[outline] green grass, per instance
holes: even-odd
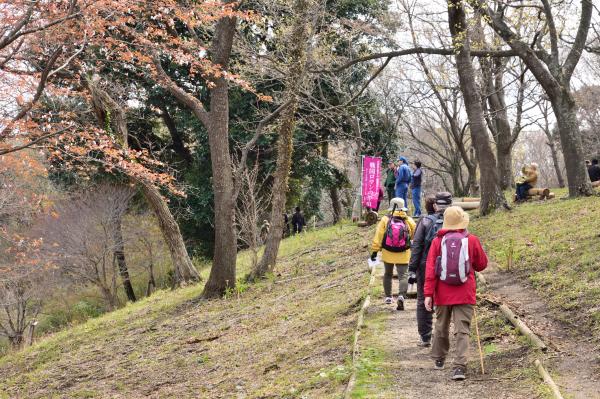
[[[474,218],[469,230],[481,237],[483,244],[493,261],[497,262],[500,269],[514,274],[514,278],[529,281],[547,302],[558,318],[584,331],[591,332],[600,339],[600,232],[598,228],[600,220],[600,197],[563,200],[557,199],[545,202],[534,202],[516,206],[512,212],[498,212],[488,217]],[[563,191],[558,191],[557,198],[567,194]]]
[[[392,374],[393,370],[389,367],[390,363],[389,353],[387,353],[384,343],[381,339],[385,329],[387,318],[384,314],[379,313],[367,314],[365,316],[364,324],[360,338],[360,345],[362,349],[356,365],[356,383],[351,395],[352,399],[375,398],[390,398],[394,396],[393,389],[394,376]]]
[[[275,396],[282,397],[339,397],[350,375],[349,360],[352,334],[360,301],[365,296],[368,277],[364,265],[364,233],[349,225],[343,225],[304,234],[282,242],[280,261],[274,275],[255,284],[249,284],[219,300],[197,300],[203,288],[200,284],[172,291],[162,290],[147,298],[43,339],[32,347],[0,359],[0,391],[11,397],[136,397],[145,396],[168,397],[228,396],[239,390],[249,397]],[[242,276],[249,271],[250,255],[242,252],[238,261],[238,275]]]

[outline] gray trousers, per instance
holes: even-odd
[[[427,311],[424,304],[425,298],[424,292],[425,274],[425,266],[418,268],[416,273],[417,277],[417,300],[416,315],[419,335],[423,341],[430,341],[431,339],[433,323],[433,312]]]
[[[394,266],[396,267],[398,277],[399,285],[399,295],[406,296],[408,288],[407,276],[408,266],[407,264],[393,264],[384,262],[385,271],[383,279],[384,292],[386,297],[392,297],[392,282]]]

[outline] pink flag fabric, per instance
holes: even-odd
[[[362,205],[369,208],[376,209],[379,196],[380,186],[380,175],[382,158],[363,156],[362,185]]]

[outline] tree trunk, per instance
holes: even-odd
[[[334,184],[329,187],[329,193],[332,205],[333,217],[333,224],[336,224],[340,222],[342,218],[342,205],[340,199],[339,191],[337,187],[338,182],[335,180]],[[329,152],[329,135],[325,134],[323,138],[322,148],[321,155],[324,159],[328,160]]]
[[[565,162],[569,192],[570,197],[574,197],[582,195],[593,195],[594,191],[591,185],[590,179],[583,160],[585,159],[577,115],[577,106],[568,89],[563,91],[560,95],[550,99],[556,117],[560,135],[561,145]]]
[[[154,212],[158,220],[165,241],[169,249],[175,273],[175,283],[180,284],[193,281],[199,281],[200,277],[197,271],[194,267],[188,254],[179,228],[166,202],[156,187],[150,183],[142,179],[130,176],[131,181],[139,185],[149,206]],[[91,79],[87,79],[86,81],[92,97],[93,103],[100,125],[104,124],[103,115],[107,114],[112,110],[119,117],[116,122],[115,126],[118,136],[122,138],[122,145],[124,149],[128,148],[127,143],[128,131],[126,121],[126,114],[116,101],[111,98],[107,93],[91,83]]]
[[[513,172],[512,163],[512,143],[504,143],[498,142],[496,150],[498,163],[499,182],[501,190],[506,190],[514,186]]]
[[[564,178],[560,166],[558,156],[558,150],[557,152],[555,137],[550,131],[546,130],[545,132],[548,140],[548,145],[550,149],[553,163],[558,182],[560,188],[564,188],[565,186]]]
[[[213,79],[214,88],[210,91],[210,119],[207,126],[210,149],[214,198],[215,238],[213,263],[210,274],[202,295],[206,298],[221,297],[228,288],[233,288],[236,283],[237,236],[234,219],[235,211],[234,187],[232,165],[229,149],[229,113],[228,82],[225,76]],[[223,18],[216,24],[212,48],[212,62],[219,65],[224,69],[228,67],[236,26],[236,18]]]
[[[18,332],[13,335],[8,336],[8,339],[12,349],[17,350],[21,349],[23,345],[24,341],[24,337],[22,332]]]
[[[115,246],[114,255],[116,259],[124,290],[129,301],[134,302],[137,300],[131,283],[125,256],[124,242],[122,232],[122,219],[119,215],[118,218],[115,222],[113,234],[114,244]]]
[[[157,217],[162,234],[169,249],[175,274],[175,283],[180,284],[200,280],[200,275],[193,265],[189,256],[178,225],[175,220],[165,200],[156,187],[145,181],[141,180],[137,180],[143,194],[149,206]]]
[[[484,118],[480,95],[475,82],[475,74],[470,55],[470,43],[462,0],[451,0],[448,7],[449,23],[455,49],[457,49],[456,60],[460,84],[470,125],[470,131],[481,173],[480,183],[481,187],[481,214],[485,215],[502,206],[508,207],[500,186],[495,156],[490,145],[488,133]]]
[[[286,197],[288,189],[289,172],[291,165],[293,150],[293,138],[296,122],[296,112],[298,105],[298,92],[302,85],[302,81],[305,74],[306,60],[306,49],[309,33],[308,18],[309,0],[295,0],[294,5],[294,11],[295,17],[290,38],[288,58],[290,63],[288,78],[285,89],[286,102],[290,101],[290,106],[284,110],[279,131],[277,150],[277,162],[272,191],[271,222],[271,229],[268,236],[264,253],[258,265],[252,274],[252,279],[264,276],[267,272],[272,271],[275,266],[282,236],[284,220],[282,216],[285,211]]]
[[[342,215],[343,211],[338,188],[334,186],[329,188],[329,192],[332,204],[333,218],[333,224],[339,223],[342,219]]]
[[[185,145],[182,134],[178,129],[165,104],[161,103],[159,106],[163,120],[170,134],[172,141],[172,147],[174,152],[187,164],[191,164],[192,160],[192,155],[189,149]]]

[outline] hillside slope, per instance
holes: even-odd
[[[365,233],[349,226],[330,228],[285,240],[276,275],[256,285],[242,286],[222,300],[198,301],[201,285],[170,292],[160,292],[145,300],[48,338],[23,352],[0,359],[0,397],[21,398],[59,397],[63,398],[92,397],[130,398],[149,397],[206,398],[339,397],[349,376],[348,359],[357,312],[367,289],[368,275],[365,271]],[[241,269],[247,268],[241,256]]]
[[[554,317],[585,334],[594,336],[596,340],[600,339],[600,197],[592,197],[573,200],[563,200],[557,199],[545,202],[533,202],[517,206],[512,212],[499,212],[489,217],[474,219],[470,229],[481,237],[488,252],[501,270],[511,274],[516,281],[530,284],[550,306]],[[567,193],[561,192],[559,196]]]

